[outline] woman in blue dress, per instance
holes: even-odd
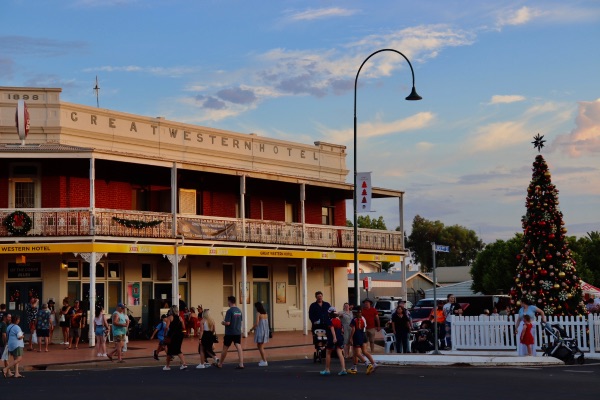
[[[268,315],[262,303],[257,301],[254,305],[257,312],[255,320],[255,324],[250,330],[250,331],[254,330],[255,333],[254,340],[257,345],[259,352],[261,356],[261,360],[258,364],[259,366],[264,367],[268,366],[264,349],[264,345],[269,341],[269,330]]]

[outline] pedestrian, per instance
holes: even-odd
[[[546,317],[543,311],[539,308],[533,305],[532,304],[529,299],[525,297],[521,299],[521,306],[515,320],[515,328],[517,332],[517,337],[520,338],[523,331],[525,327],[524,320],[524,315],[529,315],[531,322],[535,320],[537,314],[541,315],[541,320],[544,325],[546,322]],[[528,350],[527,346],[520,343],[518,347],[517,352],[519,356],[523,356],[528,355]],[[536,355],[535,343],[536,329],[533,324],[531,328],[531,333],[534,338],[534,345],[532,346],[531,353],[532,357]]]
[[[70,326],[70,322],[69,320],[71,307],[70,306],[70,300],[67,296],[63,300],[63,305],[60,312],[59,321],[59,326],[61,327],[63,336],[63,342],[60,343],[64,345],[69,345],[69,340],[70,334],[69,330]]]
[[[55,304],[54,298],[49,298],[48,303],[47,301],[49,312],[50,310],[50,326],[49,339],[51,345],[52,343],[54,330],[57,325],[56,315]]]
[[[3,368],[8,365],[8,355],[7,340],[8,342],[7,333],[7,327],[11,319],[11,315],[4,310],[1,314],[0,323],[0,352],[2,363]]]
[[[445,320],[445,348],[452,348],[452,326],[451,328],[453,318],[456,316],[462,315],[462,309],[460,305],[456,301],[456,297],[452,294],[448,294],[446,304],[444,304],[443,308]]]
[[[48,303],[43,303],[41,309],[37,315],[36,333],[38,340],[38,352],[42,352],[42,342],[45,342],[45,352],[49,352],[48,347],[50,339],[51,313],[48,307]]]
[[[376,333],[380,331],[380,322],[377,309],[373,308],[373,301],[369,299],[366,299],[363,301],[362,314],[366,321],[366,332],[367,340],[369,344],[371,353],[374,353],[375,347],[375,339]]]
[[[36,331],[37,327],[37,316],[39,308],[39,300],[35,296],[31,296],[29,303],[26,304],[25,309],[25,313],[27,318],[27,322],[29,331],[29,345],[27,349],[29,351],[33,351],[33,343],[37,344],[37,335]]]
[[[195,368],[200,369],[211,367],[207,359],[212,358],[217,364],[219,360],[213,349],[214,344],[218,340],[217,338],[214,319],[211,316],[210,308],[203,310],[200,328],[200,341],[198,349],[201,358],[201,362]]]
[[[24,334],[19,326],[20,320],[20,315],[14,315],[11,320],[11,324],[7,327],[7,337],[8,339],[7,344],[8,352],[14,359],[3,368],[3,374],[5,378],[9,377],[10,370],[14,367],[15,371],[13,375],[14,378],[24,378],[24,375],[19,374],[19,365],[22,359],[24,344],[23,337],[24,339]]]
[[[117,362],[122,363],[125,361],[122,358],[123,353],[123,349],[124,343],[130,320],[129,319],[125,312],[126,306],[122,303],[118,303],[115,311],[112,315],[112,327],[113,339],[115,343],[115,349],[111,353],[107,353],[107,357],[112,361],[114,356],[118,357],[117,358]]]
[[[160,318],[162,320],[155,327],[150,339],[151,341],[155,336],[158,340],[157,348],[153,352],[153,357],[155,360],[159,360],[159,353],[166,350],[166,344],[164,340],[167,333],[167,314],[162,314]]]
[[[177,356],[181,362],[180,369],[183,370],[187,368],[184,356],[181,349],[184,337],[184,331],[185,327],[183,318],[180,315],[178,306],[172,306],[167,317],[167,350],[166,365],[162,369],[166,371],[170,370],[170,361]]]
[[[437,306],[435,310],[433,308],[430,315],[430,321],[434,330],[437,326],[437,331],[438,345],[440,349],[445,349],[445,331],[446,333],[445,324],[445,317],[443,308],[443,304],[437,301]]]
[[[263,367],[269,366],[268,365],[264,349],[265,342],[266,344],[269,340],[269,329],[268,315],[262,303],[257,301],[254,305],[256,310],[255,322],[254,326],[249,330],[255,332],[254,341],[257,345],[261,358],[261,360],[258,364],[258,366]]]
[[[235,296],[230,296],[227,298],[229,307],[224,320],[220,323],[225,326],[225,332],[223,340],[223,345],[220,360],[215,362],[215,366],[221,369],[227,355],[228,350],[232,343],[233,343],[237,350],[238,354],[238,365],[235,369],[244,369],[243,350],[241,344],[242,311],[236,306],[236,300]]]
[[[342,312],[340,313],[339,317],[342,322],[342,324],[344,331],[344,341],[345,345],[344,350],[344,357],[349,359],[351,352],[350,354],[351,344],[351,330],[352,330],[350,325],[353,319],[353,314],[350,309],[350,305],[346,302],[343,306]]]
[[[354,316],[350,324],[351,326],[351,344],[353,348],[353,367],[347,371],[355,375],[357,372],[357,368],[358,360],[364,363],[367,368],[366,373],[371,374],[378,366],[372,357],[371,353],[367,350],[366,329],[366,321],[362,315],[362,311],[360,306],[358,306],[353,309]]]
[[[70,323],[69,332],[69,336],[70,340],[66,349],[70,349],[74,347],[75,350],[77,350],[80,339],[81,334],[81,330],[83,319],[83,311],[80,307],[80,301],[75,299],[74,305],[69,312],[69,318]]]
[[[410,320],[406,314],[404,307],[398,305],[394,314],[393,314],[391,319],[393,332],[395,336],[396,340],[395,344],[397,353],[410,353],[409,344],[409,336],[411,329]]]
[[[98,357],[107,357],[106,342],[106,335],[108,332],[109,326],[102,306],[98,306],[96,309],[94,321],[94,332],[96,340],[96,349]]]
[[[321,375],[330,375],[331,359],[333,351],[335,350],[341,365],[341,369],[338,375],[342,376],[347,374],[345,367],[345,361],[343,355],[344,342],[343,341],[343,328],[342,323],[337,314],[335,307],[330,307],[328,310],[328,326],[326,332],[327,336],[326,353],[326,369],[320,372]]]
[[[527,356],[533,356],[533,349],[532,349],[534,342],[534,338],[532,334],[532,330],[533,326],[531,322],[531,317],[527,313],[523,317],[523,328],[520,335],[520,341],[521,345],[527,346]]]
[[[192,329],[194,333],[193,336],[198,337],[199,337],[198,326],[198,315],[195,308],[191,307],[186,321],[187,331],[187,335],[188,337],[192,337]]]
[[[313,334],[315,329],[321,329],[327,327],[328,317],[328,310],[331,306],[330,303],[323,300],[323,293],[320,291],[316,291],[315,294],[316,301],[312,303],[309,307],[309,319],[312,325],[311,328]]]

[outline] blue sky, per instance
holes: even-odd
[[[538,132],[548,140],[542,152],[551,169],[569,234],[580,236],[600,228],[600,50],[600,3],[596,1],[409,1],[399,0],[359,1],[47,0],[3,0],[0,6],[0,86],[62,87],[62,100],[95,106],[94,79],[100,78],[100,107],[235,131],[307,143],[322,141],[348,145],[348,183],[352,180],[353,98],[354,80],[361,63],[376,50],[392,47],[406,55],[414,66],[417,90],[424,100],[416,102],[403,101],[410,92],[411,77],[407,62],[394,52],[383,52],[370,59],[360,72],[357,105],[358,127],[358,171],[372,171],[373,186],[405,190],[405,225],[408,230],[415,215],[473,229],[485,242],[509,238],[518,230],[536,151],[530,143]],[[383,215],[390,230],[398,225],[398,201],[375,200],[371,217]]]

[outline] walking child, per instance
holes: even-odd
[[[155,360],[159,360],[158,354],[162,351],[166,351],[166,345],[164,339],[166,332],[167,322],[166,324],[167,314],[163,314],[161,317],[161,323],[157,324],[152,335],[151,336],[150,341],[156,336],[159,341],[157,348],[153,353],[153,357]]]
[[[527,356],[532,356],[533,350],[534,338],[532,334],[532,328],[533,326],[531,322],[531,317],[528,315],[523,315],[524,325],[522,330],[520,339],[520,343],[527,346]]]
[[[353,349],[353,367],[348,370],[349,373],[356,374],[358,361],[359,360],[364,363],[367,368],[366,373],[371,374],[378,366],[374,361],[371,354],[369,352],[367,347],[366,330],[366,321],[364,317],[362,317],[362,311],[360,306],[358,306],[353,309],[355,315],[350,324],[351,328],[351,334],[350,336]]]
[[[334,350],[335,350],[341,365],[341,370],[337,375],[347,375],[345,368],[345,362],[343,354],[344,343],[343,338],[343,328],[342,323],[338,316],[334,307],[330,307],[328,310],[329,316],[326,333],[327,333],[326,358],[326,369],[320,372],[321,375],[330,375],[331,356]]]

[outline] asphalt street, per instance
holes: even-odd
[[[580,366],[514,367],[469,367],[463,366],[441,367],[380,367],[374,374],[366,375],[364,366],[360,368],[359,374],[343,376],[322,376],[318,373],[324,366],[303,360],[273,362],[263,369],[254,363],[241,370],[234,369],[235,364],[227,364],[220,370],[213,367],[199,370],[191,366],[186,370],[174,368],[170,371],[163,371],[161,367],[142,367],[95,370],[45,371],[27,371],[25,379],[0,379],[0,393],[7,398],[26,395],[36,398],[83,398],[87,400],[124,399],[219,399],[242,398],[246,400],[262,400],[276,398],[291,400],[346,398],[371,399],[385,396],[393,399],[410,398],[428,399],[432,396],[447,399],[480,399],[493,400],[541,398],[546,400],[589,399],[598,397],[600,377],[600,363],[592,363]],[[332,372],[337,370],[338,364],[334,362]]]

